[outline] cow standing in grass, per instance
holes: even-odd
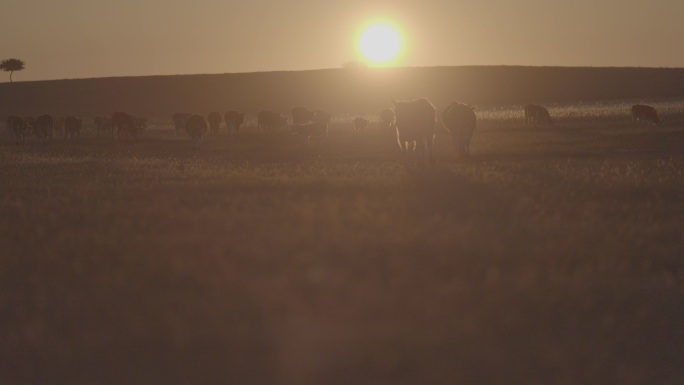
[[[273,131],[276,129],[287,125],[287,120],[280,114],[282,113],[267,111],[260,111],[257,117],[258,125],[258,129],[265,131]]]
[[[657,126],[661,121],[659,117],[655,108],[648,105],[644,105],[638,104],[631,107],[632,123],[633,126],[636,126],[637,121],[642,122],[652,123]]]
[[[548,111],[544,106],[533,104],[529,104],[524,107],[525,120],[527,126],[537,125],[538,126],[548,126],[552,125],[552,121],[550,115]]]
[[[245,113],[240,112],[236,111],[229,111],[225,113],[224,117],[226,124],[227,130],[230,135],[234,130],[235,134],[239,134],[240,127],[244,124],[245,118]]]
[[[50,115],[46,114],[38,117],[35,122],[34,132],[37,138],[42,139],[49,138],[53,137],[55,122],[54,118]]]
[[[29,126],[27,122],[21,117],[12,115],[7,118],[6,123],[7,128],[15,137],[17,144],[24,143],[26,137],[29,133]]]
[[[409,151],[418,153],[418,159],[423,163],[425,158],[425,151],[427,150],[430,163],[434,162],[433,153],[433,145],[435,126],[435,117],[436,109],[425,97],[410,101],[394,101],[395,124],[398,144],[405,158],[408,158]]]
[[[220,113],[216,111],[213,111],[208,114],[207,119],[208,125],[209,123],[210,130],[212,134],[216,134],[219,132],[221,123],[222,123],[223,119]]]
[[[138,136],[146,127],[147,119],[138,117],[125,112],[115,112],[112,116],[112,123],[116,130],[115,134],[117,138],[121,138],[125,136],[136,140]]]
[[[312,121],[314,116],[314,111],[309,110],[307,107],[299,106],[292,108],[291,112],[292,118],[292,124],[294,125],[308,123]]]
[[[448,105],[442,113],[442,122],[445,127],[450,133],[455,150],[458,156],[463,157],[469,156],[470,152],[470,144],[472,136],[476,127],[476,116],[474,111],[475,107],[471,106],[455,101]]]
[[[83,119],[79,119],[73,116],[67,116],[64,121],[64,129],[66,138],[70,139],[79,138],[80,136],[80,132],[82,128]]]
[[[185,125],[185,131],[189,134],[192,143],[194,147],[198,147],[202,144],[203,138],[207,131],[208,127],[207,122],[203,116],[196,114],[189,117]]]
[[[369,120],[362,117],[356,117],[353,121],[355,131],[356,135],[361,133],[367,128],[369,121]]]

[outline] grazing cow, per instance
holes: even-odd
[[[217,134],[220,129],[220,125],[223,120],[223,119],[220,113],[215,111],[213,111],[208,114],[207,119],[210,129],[212,134]]]
[[[235,134],[239,134],[240,127],[244,124],[245,117],[245,113],[243,113],[236,111],[229,111],[225,113],[224,117],[229,135],[234,129]]]
[[[369,120],[362,117],[356,117],[353,121],[354,126],[356,135],[357,134],[359,134],[367,128],[369,121]]]
[[[83,119],[79,119],[73,116],[67,116],[64,121],[64,129],[66,138],[71,138],[71,139],[80,137],[80,131],[82,128]]]
[[[434,162],[432,150],[434,137],[435,125],[435,116],[436,108],[425,98],[421,98],[410,101],[393,101],[394,106],[397,141],[402,152],[406,158],[410,149],[411,150],[418,153],[420,162],[424,161],[425,156],[424,154],[426,147],[427,149],[430,162]]]
[[[299,124],[307,123],[312,121],[314,116],[314,111],[309,110],[308,107],[298,106],[291,109],[292,120],[292,124],[296,125]]]
[[[190,135],[191,141],[194,147],[199,147],[202,143],[203,137],[207,130],[208,124],[204,117],[200,115],[196,114],[189,117],[185,125],[185,131]]]
[[[272,131],[280,127],[287,125],[287,120],[280,114],[282,113],[267,111],[260,111],[257,116],[258,120],[258,129],[266,131]]]
[[[455,150],[458,155],[467,157],[470,153],[470,144],[473,133],[476,127],[476,116],[474,112],[475,107],[457,102],[451,102],[442,113],[442,122],[445,127],[450,133]]]
[[[550,115],[548,111],[544,106],[533,104],[529,104],[524,107],[526,125],[530,126],[534,125],[549,126],[553,124]]]
[[[296,134],[302,138],[306,138],[307,144],[311,144],[312,140],[316,140],[320,143],[328,138],[328,127],[326,123],[309,122],[309,123],[290,125],[289,127],[292,134]]]
[[[172,118],[174,125],[176,136],[179,136],[182,131],[185,131],[185,126],[187,122],[187,120],[194,114],[188,113],[175,113],[172,117]]]
[[[53,137],[55,122],[54,118],[50,115],[45,114],[40,116],[36,119],[34,128],[34,132],[37,137],[41,139],[47,138],[51,138]]]
[[[112,116],[112,123],[116,130],[115,134],[118,139],[125,135],[133,139],[137,139],[138,135],[146,128],[147,119],[138,117],[125,112],[115,112]]]
[[[318,109],[314,111],[314,112],[312,120],[313,122],[320,123],[330,124],[331,120],[331,113],[321,109]]]
[[[637,121],[642,122],[649,122],[657,125],[662,121],[659,117],[655,108],[651,106],[638,104],[631,107],[632,123],[635,127]]]
[[[27,122],[23,118],[16,116],[12,115],[7,118],[6,122],[6,126],[9,131],[15,136],[17,145],[18,144],[25,142],[25,138],[29,133],[29,126]]]

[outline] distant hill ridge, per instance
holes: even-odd
[[[647,100],[684,97],[684,68],[557,67],[491,66],[460,66],[456,67],[422,67],[379,69],[335,69],[249,73],[98,78],[4,83],[0,84],[0,118],[10,114],[31,115],[43,113],[88,116],[107,114],[120,110],[151,116],[164,117],[178,111],[206,113],[212,110],[223,112],[233,109],[253,113],[265,109],[285,112],[297,105],[323,108],[336,113],[362,113],[375,112],[391,104],[391,98],[404,99],[426,96],[440,108],[455,99],[473,105],[496,105],[626,99]]]

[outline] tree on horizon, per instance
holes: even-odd
[[[13,82],[12,75],[14,71],[22,71],[25,67],[25,63],[19,59],[12,58],[10,59],[6,59],[0,62],[0,69],[6,72],[10,72],[10,82]]]

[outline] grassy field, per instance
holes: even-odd
[[[665,126],[631,127],[624,103],[552,106],[551,114],[560,117],[552,128],[526,128],[517,107],[499,107],[480,111],[470,161],[456,160],[443,130],[436,136],[436,165],[428,167],[403,166],[392,144],[373,126],[361,138],[352,135],[348,117],[336,116],[329,143],[313,147],[286,133],[230,135],[209,136],[198,151],[167,129],[168,123],[160,122],[135,143],[99,138],[88,132],[78,142],[61,139],[17,145],[6,135],[0,143],[0,283],[0,384],[502,384],[681,384],[684,379],[684,103],[663,100]]]

